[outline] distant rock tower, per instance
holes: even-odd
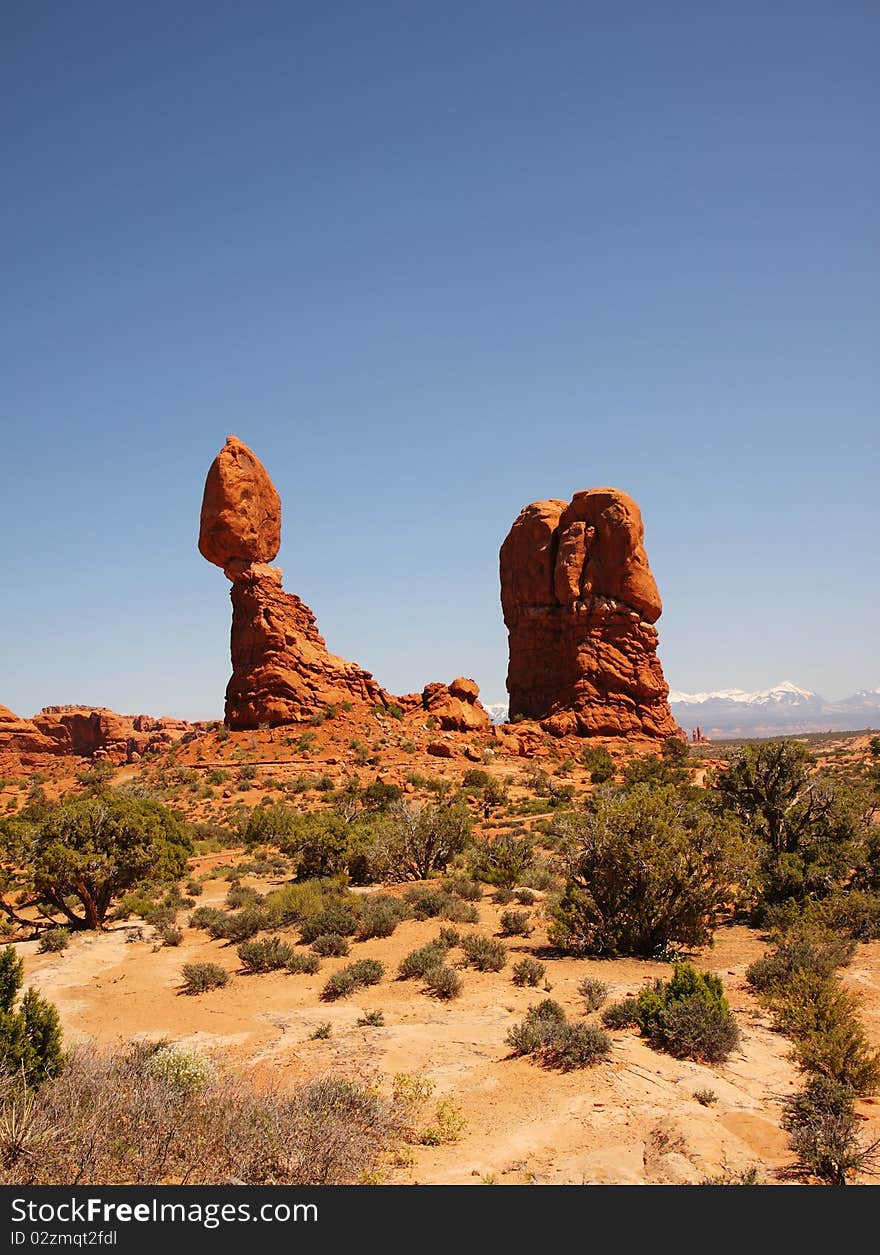
[[[663,608],[643,544],[643,524],[638,506],[628,495],[611,487],[577,492],[570,503],[560,500],[539,501],[522,509],[500,550],[501,601],[509,638],[509,718],[531,718],[556,735],[669,737],[678,729],[668,704],[668,690],[656,652],[658,635],[654,625]]]

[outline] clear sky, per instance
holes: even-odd
[[[499,604],[497,548],[525,503],[610,483],[641,503],[648,553],[664,599],[660,656],[673,689],[760,688],[785,678],[834,698],[880,684],[878,407],[880,367],[880,7],[872,0],[579,0],[331,0],[327,3],[209,0],[6,0],[0,49],[0,140],[2,147],[0,326],[0,702],[27,716],[49,702],[104,703],[118,710],[217,717],[229,671],[229,584],[195,549],[206,468],[231,431],[252,445],[282,494],[284,585],[312,605],[331,650],[360,661],[395,693],[463,673],[478,679],[485,701],[505,699],[506,637]]]

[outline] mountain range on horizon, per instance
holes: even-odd
[[[699,726],[704,736],[713,739],[736,737],[754,737],[815,732],[872,729],[880,726],[880,688],[864,689],[846,698],[830,701],[818,694],[786,680],[768,689],[749,691],[734,688],[692,693],[673,690],[669,695],[670,706],[677,723],[688,732]],[[507,703],[486,703],[486,708],[495,722],[503,722],[507,716]]]

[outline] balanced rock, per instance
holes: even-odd
[[[570,503],[557,499],[532,503],[520,512],[500,550],[501,605],[509,634],[509,717],[533,719],[555,735],[642,735],[661,738],[676,734],[676,725],[668,705],[668,690],[656,652],[658,635],[654,625],[663,608],[643,544],[643,525],[638,505],[626,494],[612,487],[577,492]]]
[[[199,550],[207,560],[226,569],[235,569],[253,563],[269,563],[277,556],[281,541],[281,505],[279,496],[266,470],[250,449],[235,436],[231,435],[209,469],[205,485],[200,519]]]
[[[231,640],[233,673],[226,691],[226,723],[232,729],[249,729],[307,721],[330,705],[350,701],[388,706],[390,699],[368,671],[329,653],[311,610],[298,597],[283,590],[281,569],[268,564],[280,549],[281,500],[266,470],[250,449],[232,435],[208,471],[201,514],[199,552],[223,570],[232,583],[231,596],[233,610]]]

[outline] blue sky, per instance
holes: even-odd
[[[0,701],[23,714],[66,701],[196,717],[217,717],[229,673],[227,582],[195,549],[206,468],[230,431],[247,441],[268,466],[282,497],[284,585],[310,603],[331,649],[367,665],[392,692],[472,674],[488,701],[505,698],[506,642],[498,595],[497,547],[526,502],[608,483],[632,493],[643,509],[648,553],[665,603],[659,652],[672,688],[763,687],[786,677],[833,698],[879,682],[878,332],[880,328],[878,6],[867,2],[616,2],[282,3],[23,3],[6,5],[0,59],[0,141],[3,161],[0,431]]]

